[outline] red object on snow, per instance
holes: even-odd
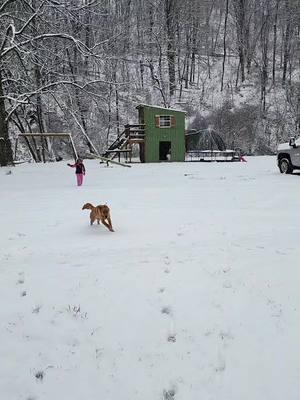
[[[241,154],[240,158],[240,162],[247,162],[247,161]]]

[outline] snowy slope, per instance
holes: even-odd
[[[135,164],[131,169],[118,167],[107,168],[96,161],[86,162],[87,175],[84,187],[76,188],[74,172],[63,163],[40,165],[23,165],[12,169],[12,174],[6,175],[7,169],[0,169],[0,218],[1,222],[0,289],[2,301],[0,335],[0,394],[4,400],[117,400],[201,400],[267,400],[298,399],[300,390],[299,371],[300,367],[299,346],[300,329],[299,250],[299,175],[285,176],[278,173],[275,157],[249,158],[248,163],[217,163]],[[114,234],[102,226],[89,226],[88,212],[80,209],[87,201],[97,204],[106,202],[111,208]]]

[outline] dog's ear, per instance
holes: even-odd
[[[93,210],[94,208],[94,206],[90,203],[85,203],[83,207],[82,206],[82,210],[86,209]]]

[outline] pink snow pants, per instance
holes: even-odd
[[[83,174],[76,174],[77,182],[77,186],[81,186],[83,182]]]

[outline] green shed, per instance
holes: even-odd
[[[178,110],[143,104],[141,104],[136,107],[138,110],[139,125],[143,127],[144,131],[144,143],[140,144],[141,162],[177,161],[185,161],[185,112]]]
[[[139,145],[140,162],[178,161],[185,161],[185,112],[178,110],[143,104],[141,104],[136,107],[138,111],[138,123],[125,125],[124,131],[112,142],[108,148],[101,156],[111,159],[118,157],[120,162],[121,155],[124,155],[126,161],[131,162],[133,151],[133,147]]]

